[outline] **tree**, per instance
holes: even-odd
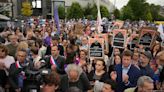
[[[150,10],[153,20],[158,20],[159,17],[160,7],[161,6],[152,4],[150,6]]]
[[[101,17],[107,17],[108,19],[109,16],[109,12],[107,8],[106,7],[101,5],[100,7]]]
[[[93,15],[91,11],[92,11],[92,7],[91,4],[88,3],[86,7],[84,7],[84,16],[88,19],[93,19]]]
[[[95,3],[91,9],[91,13],[93,17],[93,19],[97,19],[97,12],[98,14],[97,5]]]
[[[83,18],[84,15],[83,10],[80,5],[79,3],[76,2],[72,3],[72,4],[70,8],[69,7],[67,12],[68,14],[67,16],[69,19],[74,18],[76,19]]]
[[[116,19],[120,19],[120,11],[117,9],[115,9],[114,12],[113,12]]]
[[[61,19],[65,19],[65,8],[64,7],[60,5],[59,7],[58,5],[58,10],[59,18]]]
[[[21,11],[22,15],[27,16],[31,16],[33,11],[32,12],[32,7],[30,3],[31,2],[26,1],[22,3],[22,7]]]
[[[146,15],[146,19],[144,20],[151,21],[152,21],[152,18],[153,20],[150,10]]]
[[[147,9],[146,5],[145,7],[146,0],[129,0],[128,4],[126,5],[131,8],[134,16],[135,21],[136,20],[143,19],[144,17],[144,15]]]
[[[124,6],[122,9],[122,19],[124,20],[129,19],[133,20],[134,18],[133,12],[130,6]]]

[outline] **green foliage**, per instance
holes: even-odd
[[[84,8],[84,14],[87,19],[95,19],[93,20],[97,19],[97,15],[98,11],[97,9],[97,5],[95,3],[92,7],[89,3],[87,6],[87,7]],[[109,17],[109,13],[108,9],[104,6],[100,6],[101,17]]]
[[[32,7],[30,3],[31,2],[26,1],[22,3],[22,7],[21,11],[22,15],[27,16],[31,16],[33,11],[32,12]]]
[[[83,10],[80,5],[79,3],[75,2],[73,3],[72,4],[70,8],[68,8],[67,13],[68,14],[67,17],[68,19],[75,18],[76,19],[83,18],[84,15]]]
[[[120,19],[120,11],[117,9],[115,9],[113,13],[116,19]]]
[[[64,7],[60,5],[59,7],[58,5],[58,10],[59,18],[61,19],[65,19],[65,8]]]
[[[93,19],[93,16],[91,10],[92,12],[92,8],[91,4],[88,3],[86,7],[84,7],[84,16],[88,19]]]
[[[129,19],[133,20],[134,18],[133,12],[130,6],[124,6],[122,9],[122,19],[124,20]]]
[[[101,17],[107,17],[108,19],[109,16],[109,12],[107,8],[106,7],[101,5],[100,7]]]
[[[150,10],[146,15],[146,19],[144,20],[151,21],[152,21],[152,18],[153,20]]]
[[[160,6],[158,5],[151,4],[150,6],[150,10],[152,17],[153,20],[158,20],[160,16],[159,17]]]
[[[93,19],[97,19],[97,14],[98,12],[96,4],[95,3],[91,9],[93,9],[91,11],[92,17]]]
[[[67,17],[68,19],[75,18],[76,19],[86,17],[84,18],[91,19],[97,19],[97,13],[98,13],[97,9],[97,5],[95,4],[93,5],[89,4],[84,8],[82,9],[79,3],[75,2],[76,3],[72,3],[71,7],[68,8],[67,13]],[[104,6],[100,6],[101,17],[109,17],[109,13],[108,9]]]
[[[151,21],[158,20],[162,19],[162,18],[159,14],[160,10],[160,6],[158,5],[157,5],[146,3],[146,0],[129,0],[128,4],[124,7],[122,9],[121,15],[123,19],[139,20],[139,19]]]
[[[134,17],[135,20],[143,19],[144,17],[144,15],[146,11],[146,6],[145,5],[146,1],[144,0],[129,0],[128,4],[126,5],[130,7],[131,7]]]

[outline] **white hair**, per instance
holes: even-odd
[[[136,86],[141,87],[144,85],[144,82],[153,83],[152,77],[151,79],[149,76],[142,76],[138,79],[137,84],[138,85]]]
[[[77,81],[78,80],[83,71],[81,67],[75,64],[70,64],[66,67],[65,71],[67,74],[69,78],[69,75],[70,77],[69,72],[73,70],[76,71],[77,71],[78,75]]]

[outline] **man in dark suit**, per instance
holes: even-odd
[[[56,71],[57,73],[61,75],[65,74],[64,67],[65,63],[65,59],[63,55],[62,57],[59,53],[60,53],[59,48],[58,46],[52,46],[51,49],[51,54],[53,55],[44,58],[46,66],[46,68]]]
[[[137,83],[138,78],[141,76],[140,70],[138,68],[131,64],[131,51],[127,50],[126,49],[123,53],[122,58],[122,64],[117,65],[115,66],[115,70],[116,72],[114,76],[118,76],[116,77],[116,81],[118,85],[118,87],[116,88],[116,92],[123,92],[126,88],[135,87]]]

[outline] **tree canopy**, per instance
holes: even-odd
[[[22,7],[21,11],[22,15],[27,16],[31,16],[33,12],[32,10],[32,6],[31,6],[30,2],[26,1],[22,3]]]

